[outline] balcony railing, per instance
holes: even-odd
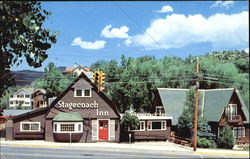
[[[239,115],[235,115],[231,116],[227,116],[227,121],[230,122],[240,122],[241,120],[241,116]]]
[[[141,116],[166,116],[166,114],[164,113],[136,113],[135,112],[131,113],[132,115]]]

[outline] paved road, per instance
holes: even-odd
[[[108,159],[117,158],[172,158],[212,158],[210,157],[217,158],[242,158],[242,156],[231,156],[221,155],[201,154],[190,152],[177,152],[155,151],[136,150],[126,149],[115,149],[107,148],[103,149],[93,148],[86,148],[64,147],[59,147],[57,148],[53,147],[49,148],[43,147],[30,147],[12,146],[2,145],[0,150],[1,159],[71,159],[94,158],[110,158]]]

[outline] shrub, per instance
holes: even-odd
[[[211,144],[211,147],[209,148],[216,148],[217,146],[217,145],[214,140],[209,140]]]
[[[217,146],[214,140],[209,140],[205,138],[198,138],[197,143],[197,147],[204,148],[216,148]]]
[[[127,130],[139,129],[138,128],[140,123],[138,117],[134,115],[132,115],[129,113],[125,113],[122,117],[121,122],[121,126]]]
[[[205,148],[209,148],[213,146],[212,145],[210,141],[208,139],[204,138],[198,138],[197,143],[197,147]]]
[[[232,130],[230,128],[227,124],[226,126],[221,129],[220,128],[219,134],[217,138],[217,143],[218,147],[223,148],[225,148],[232,149],[235,143]]]

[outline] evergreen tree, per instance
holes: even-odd
[[[234,136],[233,137],[233,132],[229,126],[227,125],[223,127],[219,130],[219,134],[217,138],[217,143],[218,147],[223,148],[225,148],[232,149],[235,143]]]

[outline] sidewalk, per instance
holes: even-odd
[[[153,150],[160,151],[181,152],[185,152],[203,154],[211,154],[230,155],[245,156],[245,157],[249,156],[249,151],[230,150],[218,149],[207,149],[197,148],[197,152],[193,152],[193,148],[180,145],[168,142],[136,142],[131,144],[125,143],[111,143],[107,142],[87,143],[67,143],[53,142],[49,142],[42,140],[24,140],[6,141],[3,139],[0,140],[0,145],[24,146],[31,147],[40,147],[55,148],[64,147],[93,148],[108,148],[117,149],[138,150]]]

